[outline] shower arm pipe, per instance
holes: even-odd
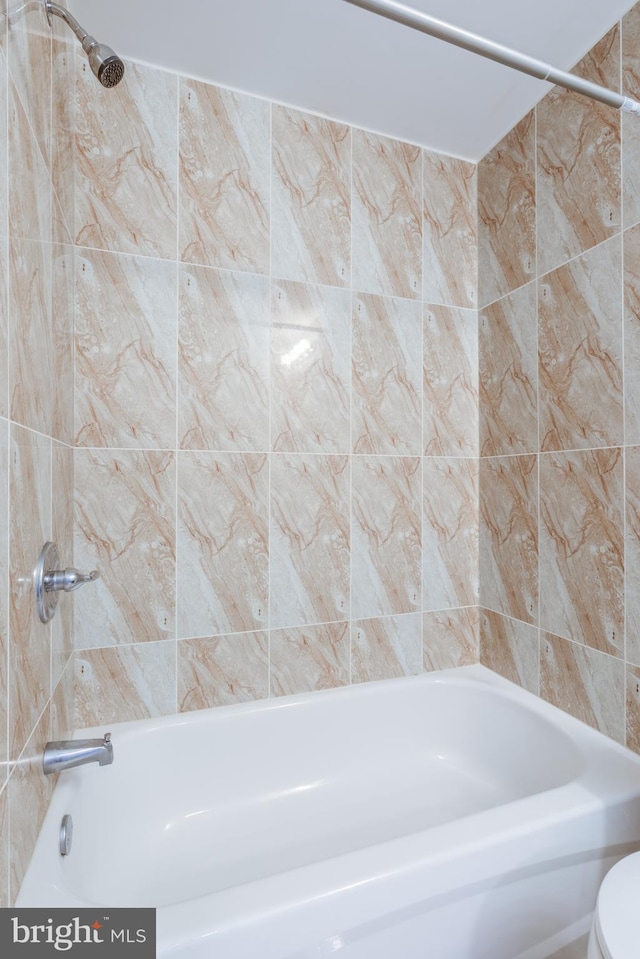
[[[393,0],[344,0],[351,4],[489,59],[534,77],[563,87],[628,113],[640,116],[640,102],[592,82],[559,70],[544,62],[430,16]]]
[[[60,18],[69,26],[76,36],[85,50],[85,41],[88,37],[94,43],[96,42],[80,24],[70,12],[58,4],[49,0],[44,0],[45,8],[50,25],[51,23],[51,16],[54,15]]]

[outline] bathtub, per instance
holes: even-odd
[[[21,906],[157,906],[158,957],[174,959],[313,959],[339,954],[339,959],[530,959],[552,956],[587,933],[600,880],[618,858],[640,847],[640,758],[479,665],[409,678],[111,726],[115,757],[112,767],[85,766],[61,774],[16,905]],[[74,819],[72,854],[62,859],[57,850],[60,820],[68,812]],[[102,735],[103,728],[78,732],[77,736]]]

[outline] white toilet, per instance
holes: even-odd
[[[640,852],[625,858],[616,864],[606,876],[600,888],[589,941],[587,959],[637,959],[640,955]]]

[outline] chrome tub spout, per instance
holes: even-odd
[[[45,774],[53,774],[77,766],[89,763],[96,762],[101,766],[111,764],[113,760],[113,747],[110,733],[106,733],[103,739],[85,739],[48,742],[45,747],[43,759],[43,770]]]

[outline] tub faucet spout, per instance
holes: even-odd
[[[106,733],[103,739],[94,739],[59,741],[48,742],[45,747],[43,758],[43,770],[45,774],[53,774],[77,766],[93,762],[98,762],[100,766],[111,764],[113,760],[113,747],[110,733]]]

